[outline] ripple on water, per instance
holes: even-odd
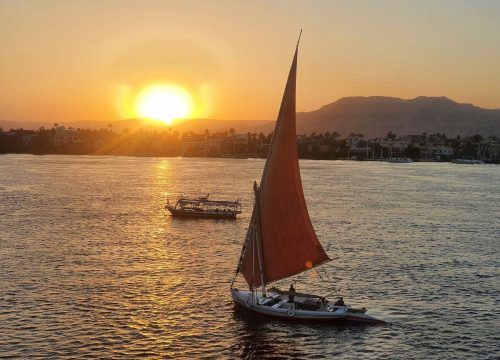
[[[372,162],[300,161],[307,204],[318,236],[334,261],[324,266],[348,300],[391,322],[386,327],[337,327],[264,321],[234,312],[228,290],[250,215],[253,180],[259,179],[264,161],[205,159],[178,159],[114,157],[9,155],[0,157],[0,287],[0,355],[4,357],[81,358],[305,358],[315,359],[432,358],[500,358],[497,308],[500,301],[498,246],[500,241],[498,167],[473,167],[418,163],[402,167]],[[162,208],[168,195],[208,193],[243,199],[244,213],[236,222],[178,221],[169,217]],[[323,289],[312,274],[300,274],[296,286],[309,292]]]

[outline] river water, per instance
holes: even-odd
[[[235,312],[228,292],[251,211],[253,180],[260,180],[263,160],[6,155],[0,157],[0,357],[85,358],[260,358],[419,359],[500,359],[500,255],[500,167],[491,165],[458,165],[442,163],[393,164],[377,162],[324,161],[300,161],[304,188],[311,218],[322,244],[333,261],[323,266],[332,282],[312,271],[296,277],[297,291],[328,291],[333,287],[339,288],[347,303],[368,308],[369,313],[389,322],[385,326],[343,327],[263,321]],[[167,198],[180,194],[211,194],[212,198],[242,199],[244,212],[238,221],[184,220],[174,219],[163,209]],[[277,284],[287,288],[289,282]]]

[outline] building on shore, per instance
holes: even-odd
[[[87,141],[81,138],[78,130],[71,129],[67,129],[63,126],[56,126],[53,138],[53,143],[55,147],[62,146],[72,144],[82,144]]]

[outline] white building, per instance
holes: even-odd
[[[86,142],[80,138],[78,134],[75,130],[66,130],[64,126],[60,126],[55,128],[55,133],[53,141],[55,146],[65,145],[71,143],[81,143]]]

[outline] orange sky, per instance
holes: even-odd
[[[500,108],[500,1],[368,1],[151,1],[48,1],[2,0],[0,4],[0,120],[40,121],[116,120],[134,115],[133,102],[139,91],[152,84],[175,84],[186,88],[192,95],[197,108],[192,117],[227,119],[272,119],[276,117],[299,28],[304,28],[299,56],[298,85],[298,111],[310,111],[344,96],[384,95],[411,98],[421,95],[442,96],[488,108]]]

